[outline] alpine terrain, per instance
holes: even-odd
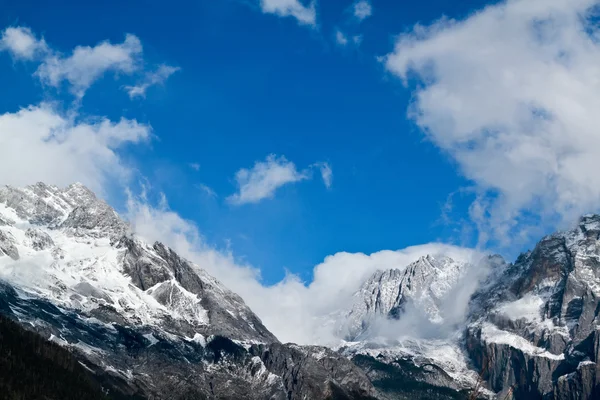
[[[600,306],[600,216],[584,216],[573,230],[550,235],[511,265],[495,255],[472,260],[455,260],[442,255],[430,255],[393,269],[377,271],[358,288],[348,306],[335,314],[335,332],[340,342],[335,348],[280,343],[243,300],[203,270],[161,243],[145,243],[112,208],[79,183],[63,189],[40,183],[25,188],[3,187],[0,191],[0,387],[14,398],[65,399],[61,384],[77,386],[79,398],[130,399],[431,399],[507,398],[522,399],[600,399],[600,338],[598,334]]]

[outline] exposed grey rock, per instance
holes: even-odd
[[[14,225],[14,221],[7,217],[0,215],[0,226],[10,226]]]
[[[101,200],[85,196],[86,202],[77,206],[70,212],[68,216],[60,226],[60,228],[68,230],[78,236],[88,235],[94,237],[102,237],[109,236],[114,242],[122,237],[128,230],[128,226],[111,207]]]
[[[591,215],[581,218],[576,228],[570,231],[553,234],[541,240],[534,250],[520,256],[492,286],[474,295],[471,318],[472,323],[466,333],[467,349],[476,367],[486,371],[485,378],[495,392],[504,392],[511,386],[515,398],[593,399],[597,397],[599,380],[595,365],[598,355],[596,347],[600,306],[600,216]],[[486,324],[491,324],[505,338],[483,337],[481,328]],[[524,306],[531,310],[518,319],[519,308]],[[516,315],[506,315],[511,309],[516,310]],[[540,304],[538,311],[531,303]]]
[[[54,247],[54,243],[51,237],[46,233],[38,229],[33,228],[29,228],[25,233],[26,238],[29,240],[31,248],[37,251],[48,249]]]
[[[12,208],[19,217],[34,224],[42,224],[51,225],[59,222],[72,207],[71,203],[61,192],[59,188],[41,183],[24,188],[18,188],[7,186],[0,188],[0,203],[4,203],[7,207]]]
[[[0,230],[0,255],[7,255],[15,261],[19,259],[19,254],[18,250],[15,245],[14,239],[10,233]]]
[[[288,344],[284,345],[275,343],[270,345],[255,345],[250,349],[250,353],[259,357],[270,372],[281,377],[284,386],[290,400],[309,399],[325,399],[329,398],[344,399],[362,399],[373,398],[377,393],[366,375],[349,360],[337,353],[327,348],[315,346],[299,346]]]

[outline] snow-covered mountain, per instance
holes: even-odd
[[[429,255],[420,258],[403,269],[393,269],[375,272],[353,296],[353,303],[349,310],[342,315],[340,333],[346,340],[353,341],[369,338],[373,336],[372,325],[378,319],[399,319],[408,305],[416,309],[418,313],[436,325],[444,322],[442,303],[445,297],[458,283],[465,274],[469,267],[467,262],[455,261],[447,257],[435,258]]]
[[[472,370],[468,356],[461,347],[463,325],[454,326],[454,320],[446,322],[448,303],[455,303],[450,298],[476,266],[465,260],[457,261],[447,257],[426,255],[407,266],[375,272],[354,295],[352,305],[339,316],[338,335],[345,340],[338,350],[351,359],[365,361],[364,356],[376,361],[380,370],[395,371],[388,379],[406,379],[433,387],[446,388],[456,391],[468,391],[477,385],[478,374]],[[411,370],[408,378],[403,375],[404,370]],[[412,327],[419,327],[422,331],[415,331]],[[482,390],[483,395],[491,393]],[[371,365],[370,370],[378,370]]]
[[[70,349],[80,357],[82,365],[105,382],[106,390],[118,398],[186,399],[205,398],[293,399],[308,398],[324,398],[333,392],[344,398],[368,399],[376,391],[362,371],[343,356],[325,348],[282,345],[240,298],[198,266],[182,258],[161,243],[149,244],[137,237],[113,209],[79,183],[63,189],[39,183],[25,188],[4,187],[0,189],[0,311],[46,338]]]
[[[24,292],[47,299],[57,306],[80,311],[104,321],[158,326],[174,334],[223,335],[236,340],[270,343],[277,341],[239,296],[230,291],[199,267],[188,262],[160,243],[149,245],[133,235],[126,224],[113,209],[80,184],[74,184],[63,190],[40,183],[23,189],[8,187],[0,188],[0,250],[9,257],[0,257],[0,277],[18,286]]]
[[[550,235],[511,265],[497,256],[466,262],[442,256],[427,256],[395,269],[377,271],[363,283],[346,308],[328,316],[341,340],[337,348],[281,344],[241,299],[198,266],[186,260],[161,243],[150,244],[136,236],[114,210],[79,183],[63,189],[41,183],[26,188],[0,187],[0,312],[46,338],[71,350],[114,398],[184,399],[189,398],[311,399],[402,399],[406,398],[463,399],[471,396],[475,387],[477,397],[580,399],[600,398],[600,370],[597,363],[600,356],[600,216],[585,216],[573,230]]]

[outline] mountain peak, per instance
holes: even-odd
[[[197,333],[204,336],[221,335],[234,339],[255,342],[277,342],[276,338],[265,328],[259,318],[244,304],[243,300],[194,264],[182,258],[171,249],[158,242],[153,245],[147,244],[130,232],[129,226],[109,205],[80,183],[73,184],[63,189],[42,183],[22,188],[6,186],[0,189],[0,219],[15,222],[0,227],[0,277],[35,295],[52,299],[62,307],[73,309],[108,323],[118,321],[127,324],[146,325],[178,335],[193,337]]]
[[[410,302],[420,309],[434,322],[442,319],[439,307],[444,296],[456,284],[463,274],[468,264],[456,261],[448,257],[440,256],[425,255],[403,268],[375,272],[361,287],[353,296],[353,304],[343,317],[343,322],[339,330],[340,334],[348,340],[356,340],[369,335],[369,330],[373,321],[378,318],[401,318],[406,304]]]

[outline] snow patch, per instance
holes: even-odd
[[[564,360],[565,358],[564,354],[556,355],[542,348],[535,346],[525,339],[515,334],[499,329],[491,323],[484,323],[482,327],[481,336],[484,341],[489,343],[502,344],[512,347],[532,356],[538,357],[542,357],[554,360]]]

